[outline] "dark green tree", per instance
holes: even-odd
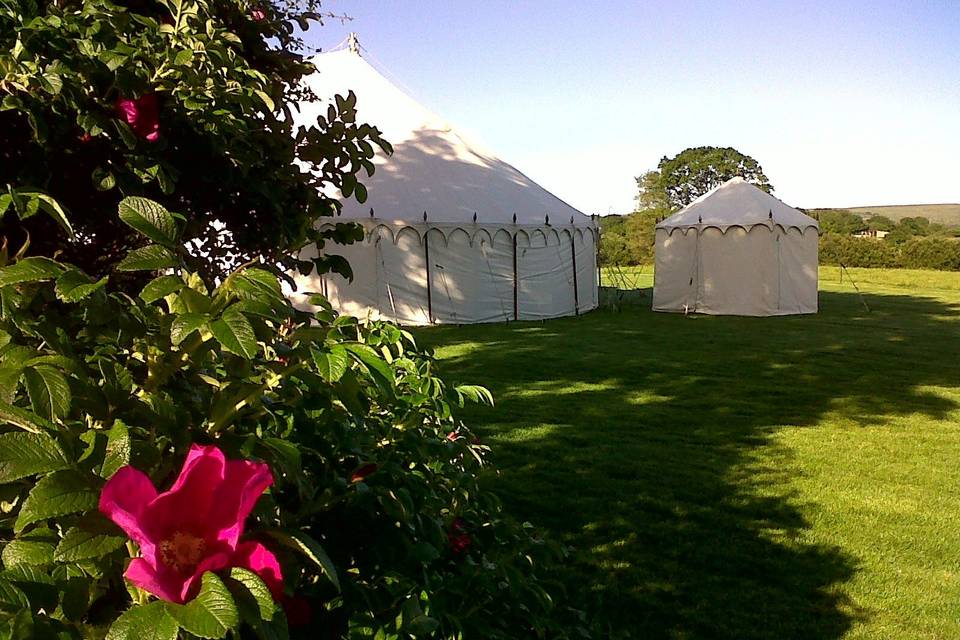
[[[739,176],[771,194],[774,189],[759,163],[753,158],[730,147],[724,148],[705,146],[687,149],[672,158],[663,157],[655,170],[636,178],[639,190],[638,203],[641,209],[655,208],[665,206],[672,210],[677,210],[687,205],[700,196],[730,179]]]
[[[880,215],[871,215],[866,221],[869,229],[881,231],[892,231],[896,224],[896,222],[886,216]]]

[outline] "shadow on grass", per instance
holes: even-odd
[[[501,475],[489,479],[515,515],[529,520],[574,548],[571,562],[561,572],[571,598],[615,631],[639,638],[840,638],[857,618],[870,616],[845,598],[842,585],[856,575],[858,560],[839,549],[803,542],[810,507],[785,491],[785,474],[798,473],[789,452],[772,438],[778,430],[816,425],[827,414],[865,429],[886,417],[916,413],[942,419],[955,403],[921,389],[944,381],[944,367],[958,368],[944,346],[960,338],[960,310],[948,304],[921,297],[867,295],[873,313],[865,313],[856,294],[822,293],[819,315],[763,319],[656,314],[640,306],[550,322],[428,329],[417,332],[426,345],[443,346],[441,372],[450,379],[487,385],[498,399],[496,408],[469,408],[464,418],[491,443]]]

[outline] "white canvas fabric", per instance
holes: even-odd
[[[740,178],[734,178],[706,194],[687,207],[657,225],[656,231],[653,309],[659,311],[756,316],[814,313],[818,310],[817,273],[819,228],[816,220],[787,205]]]
[[[395,150],[391,156],[377,151],[374,176],[361,178],[369,193],[365,204],[345,199],[341,216],[362,224],[367,232],[364,242],[345,247],[331,246],[330,251],[348,259],[355,273],[352,283],[338,276],[295,276],[299,291],[291,296],[299,307],[308,308],[306,291],[325,292],[337,309],[356,316],[391,320],[404,324],[469,323],[551,318],[589,311],[597,306],[596,222],[536,184],[517,169],[467,141],[447,123],[408,96],[354,52],[345,50],[318,55],[313,61],[318,70],[305,81],[318,97],[328,100],[353,90],[357,97],[357,120],[377,125]],[[297,120],[309,121],[326,112],[326,103],[304,104]]]

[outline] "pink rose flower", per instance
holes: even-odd
[[[464,521],[460,518],[455,518],[452,523],[448,535],[448,542],[454,555],[459,555],[467,551],[472,544],[472,540],[467,531]]]
[[[227,460],[221,450],[214,446],[192,445],[179,476],[169,490],[159,494],[146,474],[130,466],[123,467],[112,476],[103,488],[99,503],[99,510],[124,530],[140,546],[140,557],[132,560],[125,573],[127,580],[161,599],[177,603],[189,601],[198,593],[203,573],[233,567],[246,568],[260,575],[277,600],[282,597],[282,573],[276,557],[259,542],[239,542],[244,529],[244,523],[260,496],[274,482],[267,464],[241,460]]]
[[[251,19],[257,22],[260,22],[266,19],[266,13],[263,8],[259,7],[254,7],[250,12]]]
[[[116,102],[116,108],[119,115],[133,130],[139,136],[151,142],[159,140],[159,101],[156,93],[150,93],[134,99],[120,97]]]

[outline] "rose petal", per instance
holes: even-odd
[[[118,470],[107,482],[102,489],[99,501],[99,510],[125,531],[130,538],[137,542],[141,549],[141,553],[153,563],[155,552],[154,546],[157,541],[156,532],[149,519],[145,517],[147,507],[157,496],[156,490],[148,476],[135,468],[127,466]]]
[[[224,482],[217,489],[217,498],[207,515],[207,524],[216,529],[216,538],[234,547],[243,533],[245,521],[259,498],[268,487],[272,485],[273,481],[268,465],[249,461],[230,460],[226,462]]]
[[[209,525],[209,515],[217,498],[218,490],[223,483],[226,461],[222,452],[217,447],[193,445],[186,458],[180,474],[171,489],[157,496],[145,511],[146,519],[160,524],[163,529],[162,536],[166,537],[176,531],[184,531],[213,540],[217,529]]]
[[[230,565],[249,569],[260,577],[270,590],[275,600],[280,601],[283,597],[283,580],[280,565],[273,553],[260,543],[254,542],[243,542],[237,546],[236,552],[231,559]]]
[[[199,591],[201,586],[203,573],[209,572],[216,572],[226,567],[231,566],[231,558],[229,552],[224,551],[208,555],[197,567],[192,574],[184,581],[179,595],[182,603],[193,599]]]
[[[162,567],[158,570],[142,559],[137,558],[131,561],[124,575],[131,583],[164,600],[177,603],[184,603],[181,595],[184,585],[184,578],[173,571]]]

